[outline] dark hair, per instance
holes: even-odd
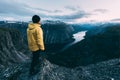
[[[38,15],[34,15],[32,18],[33,23],[37,23],[41,20],[39,16]]]

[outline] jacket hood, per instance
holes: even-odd
[[[28,29],[31,30],[37,27],[40,27],[42,25],[34,23],[29,23],[28,25]]]

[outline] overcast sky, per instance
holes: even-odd
[[[0,20],[11,20],[30,21],[32,16],[35,14],[39,15],[42,19],[43,20],[61,20],[65,22],[76,22],[93,21],[106,21],[110,20],[115,21],[120,21],[120,8],[119,10],[120,4],[120,0],[0,0]]]

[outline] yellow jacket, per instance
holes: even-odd
[[[41,28],[41,25],[36,23],[31,23],[29,24],[28,25],[27,32],[28,46],[31,51],[32,51],[43,50],[41,51],[45,50],[44,45],[43,36],[43,32]]]

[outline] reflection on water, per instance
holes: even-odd
[[[74,43],[76,43],[84,39],[84,37],[87,31],[83,31],[79,32],[73,35],[74,39],[75,39]]]
[[[87,31],[83,31],[79,32],[73,35],[73,37],[75,40],[75,41],[65,46],[61,51],[63,51],[69,47],[77,43],[78,42],[79,42],[84,39],[84,37]]]

